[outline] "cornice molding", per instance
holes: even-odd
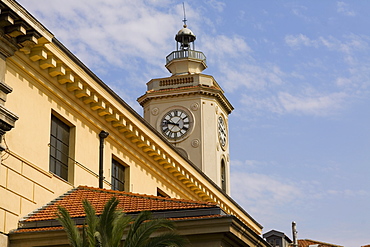
[[[218,88],[214,87],[210,87],[199,85],[195,86],[183,87],[172,89],[154,90],[148,91],[143,95],[137,99],[137,100],[141,106],[145,106],[149,102],[154,99],[162,98],[166,98],[179,97],[189,95],[202,95],[211,97],[215,98],[228,114],[232,112],[234,108],[224,95],[222,90]]]

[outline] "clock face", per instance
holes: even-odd
[[[225,147],[227,139],[227,133],[225,121],[223,117],[221,116],[219,116],[218,121],[218,128],[219,140],[222,147]]]
[[[178,109],[174,109],[166,113],[162,119],[161,124],[162,133],[168,138],[172,140],[182,139],[181,138],[189,131],[190,127],[190,120],[189,116],[185,111]]]

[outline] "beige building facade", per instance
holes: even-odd
[[[0,5],[0,80],[1,86],[0,127],[2,131],[0,177],[0,246],[8,246],[8,233],[16,228],[20,219],[66,192],[80,185],[98,187],[102,182],[102,188],[152,195],[166,196],[174,198],[216,203],[225,213],[234,217],[238,222],[258,236],[262,234],[262,226],[255,220],[229,196],[229,160],[228,141],[224,138],[225,143],[220,145],[219,128],[227,132],[227,116],[233,110],[213,77],[204,75],[197,71],[191,75],[172,75],[178,78],[191,78],[193,84],[198,87],[196,92],[179,88],[179,97],[164,97],[160,100],[147,93],[138,100],[144,107],[144,114],[149,124],[58,41],[51,32],[44,27],[21,6],[13,0],[1,0]],[[204,125],[193,125],[191,132],[180,145],[166,137],[161,131],[164,114],[172,109],[182,109],[195,121]],[[225,127],[218,127],[218,117],[223,117]],[[161,79],[149,81],[149,89]],[[213,129],[207,129],[204,122],[212,123]],[[211,154],[210,160],[206,159],[205,154]],[[152,93],[156,95],[166,92],[158,91]],[[223,178],[228,184],[222,184]]]

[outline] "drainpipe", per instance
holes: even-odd
[[[292,229],[293,241],[293,245],[294,247],[298,247],[297,237],[297,233],[298,233],[296,229],[296,222],[293,221],[292,224]]]
[[[103,189],[103,182],[104,178],[103,173],[103,159],[104,143],[104,139],[108,137],[109,133],[105,131],[102,130],[99,134],[100,141],[99,152],[99,188],[102,189]]]

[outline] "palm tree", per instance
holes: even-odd
[[[174,227],[171,221],[164,219],[154,219],[149,211],[141,212],[135,219],[116,209],[119,202],[114,196],[105,204],[102,214],[98,217],[94,208],[87,199],[83,201],[83,205],[86,216],[82,232],[82,237],[78,228],[75,224],[67,210],[60,206],[58,207],[57,218],[60,221],[66,232],[71,246],[76,247],[120,247],[123,234],[127,233],[123,246],[126,247],[167,247],[165,246],[182,247],[185,243],[185,239],[174,232]],[[160,229],[165,229],[170,230],[155,237],[149,238],[153,233]]]

